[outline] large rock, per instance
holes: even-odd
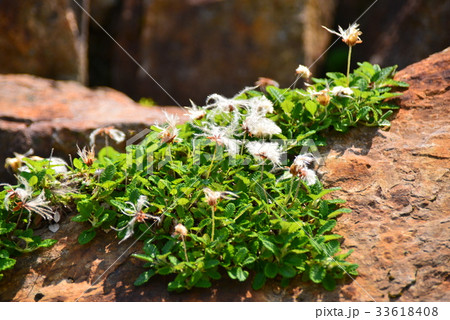
[[[450,47],[442,52],[434,55],[399,72],[395,79],[410,83],[410,87],[397,101],[401,108],[393,120],[389,132],[374,128],[359,128],[344,135],[334,135],[329,139],[330,151],[323,169],[325,185],[342,187],[342,191],[334,194],[348,200],[347,206],[353,209],[353,213],[342,216],[338,221],[337,233],[344,235],[344,247],[356,250],[349,259],[360,265],[360,276],[353,282],[342,287],[337,298],[341,300],[368,301],[450,301],[448,266],[450,262],[449,233],[450,217],[450,121],[448,109],[450,102]],[[328,300],[333,299],[332,294],[322,293],[321,299]]]
[[[75,80],[79,78],[80,72],[80,62],[77,21],[69,5],[69,0],[22,0],[20,1],[0,1],[0,49],[0,73],[27,73],[49,78]]]
[[[156,80],[180,102],[185,103],[191,98],[200,105],[209,94],[216,92],[230,96],[246,86],[251,85],[261,76],[273,78],[285,86],[290,86],[295,79],[295,70],[299,63],[310,65],[321,54],[328,44],[330,36],[321,28],[321,24],[331,24],[335,1],[325,0],[308,0],[304,1],[290,0],[230,0],[226,1],[208,0],[157,0],[143,3],[135,0],[125,0],[123,4],[117,30],[119,41]],[[119,47],[113,45],[114,55],[112,70],[113,81],[112,86],[134,97],[150,97],[163,104],[174,103],[152,80],[125,55]]]
[[[398,64],[401,69],[425,58],[431,54],[445,49],[450,44],[450,33],[443,30],[450,30],[450,1],[437,0],[384,1],[362,0],[339,0],[336,15],[336,25],[340,25],[345,28],[358,17],[361,27],[363,44],[355,47],[353,51],[353,61],[369,61],[385,66]],[[347,48],[343,43],[333,48],[334,52],[343,51],[342,62],[346,63],[346,52]],[[361,16],[364,11],[365,15]]]
[[[257,293],[251,289],[250,282],[241,283],[224,280],[217,282],[209,289],[197,289],[179,294],[168,293],[166,289],[169,278],[155,278],[142,287],[134,287],[133,282],[143,269],[141,262],[125,257],[140,250],[140,243],[133,246],[118,245],[113,231],[98,237],[88,246],[77,245],[77,235],[85,226],[65,220],[55,237],[60,240],[55,247],[21,257],[14,270],[8,271],[4,281],[0,283],[0,300],[15,301],[72,301],[79,298],[83,301],[370,301],[449,301],[448,270],[450,252],[448,239],[449,209],[450,123],[446,106],[450,103],[450,48],[401,71],[396,78],[410,83],[410,87],[398,101],[401,107],[393,120],[390,132],[368,127],[353,129],[347,134],[332,134],[329,138],[328,158],[321,169],[325,185],[329,187],[342,187],[342,191],[334,194],[347,200],[353,212],[338,218],[338,233],[344,236],[343,248],[356,250],[348,259],[360,265],[360,275],[353,281],[347,278],[334,292],[326,292],[319,286],[297,280],[292,286],[282,290],[273,281]]]
[[[66,81],[54,81],[26,75],[0,75],[0,164],[4,163],[6,157],[13,157],[13,152],[24,153],[33,147],[36,155],[47,157],[51,154],[67,159],[69,154],[76,155],[76,144],[82,147],[88,144],[89,133],[98,127],[114,126],[127,134],[127,138],[153,124],[165,122],[164,110],[180,114],[185,113],[179,108],[150,108],[139,105],[123,94],[109,88],[89,89],[76,82]],[[13,176],[7,173],[3,165],[0,165],[0,181],[10,180]],[[98,138],[97,145],[101,148],[102,141]],[[125,142],[118,146],[123,151]]]

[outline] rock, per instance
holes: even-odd
[[[141,262],[125,257],[140,250],[140,243],[128,248],[126,243],[119,247],[113,231],[99,236],[90,245],[80,246],[75,239],[84,226],[64,219],[55,237],[60,240],[55,247],[20,257],[14,270],[8,271],[5,276],[6,281],[0,282],[0,301],[73,301],[81,297],[80,301],[373,301],[446,301],[450,299],[447,280],[450,251],[448,243],[449,180],[450,156],[448,148],[450,138],[448,113],[446,107],[450,102],[450,48],[399,72],[395,79],[410,82],[410,88],[397,100],[401,108],[395,115],[390,131],[366,127],[353,129],[345,135],[336,133],[330,134],[325,165],[320,170],[326,187],[342,187],[341,191],[333,194],[347,200],[347,206],[354,211],[339,218],[336,232],[343,235],[343,250],[355,249],[348,261],[359,264],[360,275],[353,281],[347,278],[331,293],[316,285],[298,280],[286,289],[282,289],[274,282],[270,282],[260,291],[253,291],[249,281],[242,283],[226,280],[215,282],[211,289],[199,289],[177,294],[167,292],[166,287],[171,278],[154,278],[144,286],[134,287],[133,282],[143,270]],[[43,237],[51,235],[47,230]]]
[[[368,61],[384,66],[397,65],[402,68],[421,60],[433,53],[444,49],[450,44],[450,34],[442,30],[450,30],[450,2],[438,0],[385,1],[361,0],[340,0],[337,8],[335,25],[340,25],[345,28],[370,7],[368,11],[362,16],[358,22],[361,26],[363,44],[355,47],[353,51],[353,61]],[[336,55],[339,50],[347,51],[347,47],[343,45],[334,47]],[[346,65],[346,53],[343,53],[342,61]]]
[[[69,154],[76,155],[77,143],[81,148],[89,143],[88,138],[90,132],[99,127],[114,126],[127,134],[127,138],[153,124],[164,122],[163,110],[180,114],[185,113],[181,109],[173,107],[165,108],[152,108],[140,106],[123,94],[108,88],[103,88],[92,90],[85,87],[76,82],[53,81],[26,75],[0,75],[0,164],[0,182],[11,181],[12,175],[6,172],[4,166],[5,158],[13,156],[13,152],[24,153],[33,148],[34,154],[45,158],[52,154],[67,159]],[[99,138],[96,144],[100,148],[103,142]],[[123,151],[126,142],[118,146]]]
[[[241,0],[218,1],[214,0],[170,0],[159,0],[147,2],[128,0],[123,2],[117,37],[127,51],[177,100],[185,104],[192,98],[197,104],[202,104],[208,95],[215,92],[229,96],[233,95],[245,86],[253,85],[262,76],[275,79],[283,86],[290,86],[295,79],[295,69],[299,63],[309,65],[320,55],[327,46],[330,37],[319,25],[331,23],[335,5],[335,1],[317,0],[298,1],[294,0],[263,0],[259,1]],[[134,98],[150,97],[162,104],[175,103],[163,91],[116,46],[113,46],[114,60],[112,67],[113,87],[125,92]],[[142,20],[143,25],[136,24]]]
[[[76,20],[67,0],[44,0],[40,1],[28,0],[21,1],[0,1],[0,27],[2,31],[0,35],[0,73],[27,73],[55,79],[66,79],[77,80],[80,72],[78,44],[78,29]]]
[[[450,193],[449,183],[450,153],[448,148],[450,141],[450,121],[446,107],[450,102],[450,48],[398,72],[396,80],[408,82],[411,86],[397,101],[401,109],[396,113],[389,131],[364,127],[352,130],[346,135],[333,135],[329,140],[330,150],[323,169],[325,185],[343,187],[335,195],[347,200],[347,205],[354,211],[339,218],[337,232],[344,236],[343,247],[356,250],[349,260],[359,264],[360,275],[352,282],[341,287],[338,299],[356,301],[446,301],[450,298],[447,281],[450,252],[448,240]],[[325,293],[322,299],[327,301],[331,294]],[[315,298],[308,294],[306,300]]]

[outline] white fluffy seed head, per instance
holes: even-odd
[[[246,146],[249,153],[257,159],[264,160],[268,159],[270,161],[275,165],[281,165],[281,158],[282,152],[280,146],[276,143],[262,143],[255,141],[251,141],[253,142],[248,142]]]
[[[354,93],[352,89],[347,87],[340,86],[336,86],[331,90],[331,94],[335,96],[346,97],[351,97],[353,94]]]
[[[250,114],[243,122],[243,129],[253,136],[259,138],[269,137],[276,134],[280,134],[282,132],[281,128],[277,126],[275,122],[267,118],[257,115]]]
[[[312,74],[308,67],[305,66],[300,64],[296,70],[296,72],[299,76],[299,77],[307,79],[311,77]]]
[[[188,232],[186,227],[182,224],[179,223],[175,226],[174,231],[174,235],[180,235],[184,237],[187,236]]]

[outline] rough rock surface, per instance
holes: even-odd
[[[20,1],[0,1],[0,49],[0,73],[28,73],[54,79],[74,80],[78,79],[80,72],[78,41],[78,29],[76,20],[67,0],[22,0]]]
[[[88,137],[90,132],[99,127],[112,126],[122,130],[127,134],[127,138],[157,122],[162,123],[165,117],[163,113],[164,109],[181,114],[184,113],[181,109],[172,107],[168,108],[152,108],[140,106],[120,92],[107,88],[101,88],[94,90],[89,89],[76,82],[48,80],[27,75],[0,75],[0,163],[4,163],[6,157],[13,157],[13,152],[24,153],[33,147],[36,156],[48,157],[53,150],[53,155],[62,157],[67,159],[68,154],[75,155],[77,143],[81,148],[88,143]],[[0,180],[4,182],[13,176],[7,173],[2,165],[0,169]],[[99,138],[96,143],[100,148],[103,142]],[[123,142],[119,147],[123,148],[127,142]]]
[[[124,0],[122,6],[117,29],[117,37],[124,46],[158,82],[180,102],[185,103],[190,99],[201,105],[209,94],[216,92],[227,95],[233,95],[244,87],[251,85],[260,77],[274,78],[284,86],[290,86],[295,79],[295,69],[299,63],[310,65],[326,48],[331,36],[321,28],[321,24],[331,24],[336,1],[324,0],[261,0],[257,1],[247,0],[158,0],[147,2],[132,0]],[[112,67],[113,87],[125,92],[134,98],[150,97],[161,103],[173,103],[142,70],[137,67],[115,44],[112,48],[114,55]],[[130,78],[135,79],[136,83],[130,83]]]
[[[450,33],[443,30],[450,30],[450,2],[439,0],[380,1],[366,0],[339,0],[336,15],[336,24],[346,28],[355,18],[360,16],[366,9],[370,8],[359,20],[361,27],[363,44],[355,47],[352,54],[353,61],[370,61],[384,66],[397,65],[402,68],[421,60],[433,53],[444,49],[450,44]],[[346,46],[333,47],[346,52]]]
[[[343,190],[334,195],[345,198],[353,212],[338,218],[338,233],[344,236],[343,249],[356,249],[349,259],[360,265],[360,275],[354,281],[346,280],[333,292],[328,292],[315,285],[299,282],[283,290],[271,282],[261,291],[253,292],[249,282],[218,281],[212,289],[199,289],[179,294],[168,293],[165,288],[168,278],[155,278],[142,287],[133,287],[133,282],[142,270],[141,263],[131,258],[125,259],[131,252],[139,251],[139,246],[117,245],[113,232],[97,237],[90,245],[80,246],[75,239],[84,226],[66,220],[55,235],[60,241],[55,247],[28,255],[19,260],[14,270],[8,271],[4,281],[0,283],[0,300],[15,301],[72,301],[78,299],[85,301],[370,301],[449,301],[448,267],[450,258],[448,232],[450,224],[449,213],[450,124],[447,106],[450,102],[450,48],[399,72],[396,79],[410,82],[410,87],[398,101],[401,108],[396,114],[389,132],[375,128],[356,128],[345,135],[335,134],[330,135],[328,154],[325,165],[321,170],[326,185],[330,187],[340,186]]]

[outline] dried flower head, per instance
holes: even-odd
[[[294,160],[292,165],[290,166],[289,171],[292,175],[300,178],[305,181],[307,185],[312,185],[316,183],[317,177],[314,170],[307,168],[316,160],[312,154],[308,153],[309,154],[298,155]]]
[[[186,227],[182,224],[178,223],[174,228],[174,235],[181,235],[183,237],[187,236],[188,232]]]
[[[47,220],[53,220],[58,223],[60,217],[59,213],[55,211],[49,206],[50,202],[46,200],[44,190],[36,197],[32,198],[33,190],[26,179],[20,176],[16,177],[20,183],[25,187],[23,188],[18,188],[14,189],[11,185],[7,184],[1,184],[10,187],[4,199],[4,206],[6,210],[10,210],[14,212],[25,210],[29,213],[28,226],[31,222],[31,214],[35,213],[39,215],[43,218]],[[10,209],[11,205],[14,206]]]
[[[142,211],[149,206],[146,196],[141,195],[138,199],[136,205],[130,202],[124,203],[132,207],[130,208],[121,209],[121,212],[125,215],[132,217],[132,218],[124,227],[116,229],[117,228],[111,228],[117,231],[127,230],[125,235],[123,239],[119,243],[121,243],[130,237],[134,234],[134,226],[136,222],[140,222],[140,223],[144,222],[148,219],[152,219],[158,222],[161,222],[161,217],[151,215]]]
[[[47,161],[48,161],[49,167],[55,171],[55,173],[59,174],[60,173],[66,173],[67,171],[68,165],[63,159],[55,157],[50,157],[52,158],[43,159]]]
[[[303,78],[307,79],[310,78],[312,74],[308,67],[305,66],[300,64],[296,70],[296,73],[300,76],[298,77]]]
[[[300,167],[307,167],[313,163],[314,162],[316,162],[316,158],[310,153],[306,153],[308,154],[302,154],[295,157],[293,164]]]
[[[254,84],[262,89],[264,89],[268,86],[270,86],[279,87],[279,83],[276,81],[272,79],[264,77],[259,77],[257,82]]]
[[[354,93],[352,89],[348,87],[338,86],[336,86],[332,88],[331,93],[332,95],[342,97],[347,97],[351,98],[353,94]]]
[[[255,156],[254,157],[263,161],[267,159],[271,161],[275,165],[281,165],[281,159],[282,151],[280,147],[277,143],[262,143],[255,141],[251,141],[246,144],[247,149],[251,155]]]
[[[31,157],[29,158],[36,161],[43,160],[43,158],[36,156],[30,156],[34,153],[34,149],[30,149],[24,154],[14,153],[14,157],[12,158],[6,158],[5,161],[5,168],[11,168],[13,172],[23,171],[20,169],[22,168],[23,160],[24,158]]]
[[[176,126],[179,120],[177,116],[172,114],[169,114],[164,111],[164,114],[166,118],[166,124],[164,127],[156,126],[154,126],[161,130],[162,130],[159,134],[159,139],[160,137],[162,143],[169,143],[178,142],[182,140],[178,138],[179,130]]]
[[[124,141],[126,136],[125,133],[119,130],[114,128],[113,126],[108,126],[110,127],[99,128],[94,130],[90,135],[90,144],[92,147],[95,143],[95,140],[97,135],[103,135],[108,136],[112,139],[117,143],[120,143]]]
[[[257,96],[259,97],[254,97],[250,99],[248,99],[247,103],[248,103],[247,107],[246,107],[249,113],[252,113],[264,116],[268,113],[272,113],[274,112],[273,103],[268,99],[264,96]]]
[[[279,134],[283,131],[278,127],[275,122],[263,116],[256,114],[250,113],[243,122],[242,128],[250,135],[259,138],[269,137],[276,134]]]
[[[206,101],[207,105],[204,108],[212,111],[207,115],[208,119],[214,119],[215,116],[218,115],[226,116],[228,114],[238,112],[239,107],[244,103],[245,104],[247,100],[238,100],[234,98],[227,98],[222,96],[218,94],[212,94],[208,96]]]
[[[205,194],[206,198],[206,202],[212,207],[216,207],[219,199],[222,199],[233,200],[239,196],[234,193],[229,191],[214,191],[209,188],[204,188],[203,191]]]
[[[92,166],[95,160],[95,149],[94,151],[95,145],[92,145],[90,149],[87,149],[85,146],[81,151],[80,149],[77,145],[77,149],[78,149],[77,153],[84,163],[88,166]]]
[[[316,96],[317,102],[323,106],[328,106],[330,102],[331,98],[329,94],[329,90],[328,89],[324,89],[320,91],[314,96]]]
[[[363,34],[362,33],[359,29],[359,25],[355,23],[351,24],[348,29],[344,30],[339,26],[338,25],[339,31],[339,32],[326,28],[328,27],[323,26],[321,26],[329,32],[332,33],[341,37],[343,42],[345,43],[350,47],[354,46],[356,44],[362,43],[362,40],[358,37]]]
[[[238,140],[233,138],[232,136],[235,130],[234,124],[226,127],[223,127],[212,125],[206,122],[203,127],[199,128],[204,132],[200,134],[195,135],[199,137],[202,136],[216,143],[220,146],[225,146],[226,150],[231,156],[236,156],[239,152],[239,145],[242,143]]]
[[[188,112],[188,113],[184,114],[188,116],[192,121],[195,120],[199,120],[205,117],[206,115],[206,111],[202,108],[198,107],[192,100],[190,100],[192,107],[190,108],[186,108]]]

